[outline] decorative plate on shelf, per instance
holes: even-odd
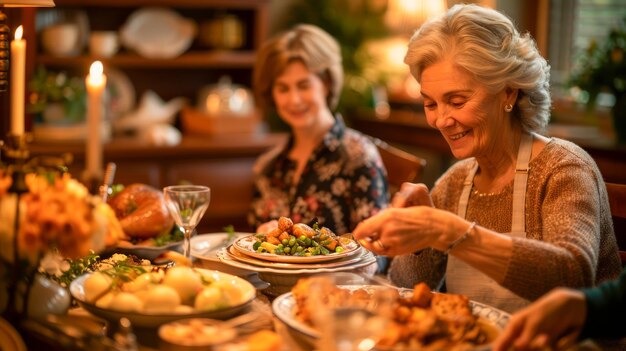
[[[357,254],[360,247],[355,241],[350,239],[340,238],[344,251],[337,253],[330,253],[326,255],[304,256],[300,256],[280,255],[268,253],[261,253],[254,250],[253,246],[257,239],[254,235],[250,235],[250,236],[237,239],[233,244],[236,250],[246,255],[260,259],[273,262],[296,263],[314,263],[328,261],[350,256]]]
[[[167,8],[157,7],[145,7],[134,12],[120,30],[120,37],[121,41],[124,46],[137,52],[138,54],[147,58],[158,59],[165,59],[177,57],[189,49],[196,33],[196,23],[181,16],[176,12]]]
[[[109,110],[113,119],[120,117],[134,109],[136,104],[136,92],[132,82],[126,74],[119,70],[112,67],[107,67],[107,86],[110,92],[109,99]]]

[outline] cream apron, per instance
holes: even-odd
[[[472,300],[485,303],[508,312],[512,312],[527,305],[529,301],[518,296],[500,285],[485,274],[453,256],[449,254],[446,271],[447,292],[466,295]],[[532,149],[532,135],[523,133],[521,139],[518,154],[513,186],[512,211],[512,221],[511,232],[506,234],[515,237],[526,237],[525,226],[525,202],[529,163]],[[474,177],[479,165],[476,163],[465,179],[458,207],[458,216],[465,218]]]

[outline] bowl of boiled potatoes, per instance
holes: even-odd
[[[175,266],[170,268],[144,267],[118,267],[107,270],[86,273],[75,279],[70,285],[71,294],[78,304],[92,314],[108,321],[116,323],[123,317],[128,318],[134,327],[155,328],[166,323],[181,319],[194,318],[228,319],[243,312],[256,296],[255,288],[244,279],[218,271],[196,268]]]

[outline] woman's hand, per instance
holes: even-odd
[[[429,247],[444,251],[455,238],[462,234],[468,225],[463,219],[451,213],[426,206],[415,206],[406,208],[389,208],[372,217],[365,220],[358,225],[353,232],[353,237],[367,249],[381,255],[393,256],[411,253]]]
[[[510,349],[519,350],[558,349],[564,348],[566,344],[575,342],[586,318],[586,301],[582,292],[575,290],[560,288],[550,292],[529,306],[514,314],[504,331],[494,343],[493,351],[505,351]]]

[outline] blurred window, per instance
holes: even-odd
[[[550,64],[552,68],[551,77],[554,85],[558,86],[566,83],[570,73],[576,66],[577,59],[581,51],[586,49],[593,39],[599,44],[603,42],[611,28],[619,25],[620,21],[626,20],[626,1],[622,0],[550,0],[549,36],[548,55]]]

